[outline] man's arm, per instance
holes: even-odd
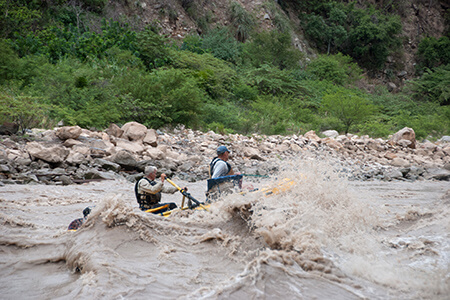
[[[163,189],[163,183],[161,182],[156,183],[158,184],[152,185],[146,180],[141,180],[140,184],[139,182],[139,187],[141,191],[142,191],[149,194],[155,194],[159,192]]]

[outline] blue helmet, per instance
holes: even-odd
[[[227,148],[226,146],[221,146],[217,148],[217,155],[220,155],[226,152],[230,152]]]

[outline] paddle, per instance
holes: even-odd
[[[181,188],[172,181],[170,179],[166,178],[165,180],[166,180],[181,192],[181,194],[189,199],[207,211],[209,210],[197,200],[193,197],[185,190]]]

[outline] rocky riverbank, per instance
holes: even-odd
[[[255,134],[247,136],[237,134],[223,135],[210,131],[206,133],[180,127],[171,131],[148,129],[143,125],[132,121],[120,127],[114,124],[104,131],[91,131],[75,126],[57,128],[53,130],[34,129],[28,132],[28,137],[0,136],[0,185],[11,184],[54,184],[65,185],[95,180],[123,178],[133,181],[142,176],[145,166],[154,165],[170,176],[175,173],[181,179],[193,182],[207,178],[209,162],[215,155],[215,149],[220,145],[225,145],[232,151],[231,162],[236,171],[249,175],[263,176],[272,174],[278,170],[281,160],[286,161],[295,157],[299,157],[309,160],[328,160],[334,171],[353,180],[450,180],[450,137],[445,136],[435,143],[429,141],[417,142],[412,128],[405,128],[393,135],[389,140],[375,139],[366,136],[340,135],[335,131],[328,131],[321,133],[322,139],[313,130],[302,135],[282,136],[267,136]]]

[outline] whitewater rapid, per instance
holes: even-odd
[[[298,161],[280,164],[281,172],[266,179],[245,177],[244,185],[261,188],[274,186],[285,178],[293,179],[296,184],[286,191],[268,196],[260,192],[229,195],[211,205],[209,211],[178,211],[167,218],[141,212],[134,197],[133,184],[124,180],[108,180],[68,186],[28,185],[9,185],[0,187],[0,294],[2,299],[123,299],[424,299],[446,299],[450,291],[450,189],[448,182],[423,181],[409,182],[351,182],[338,176],[326,162]],[[191,195],[203,202],[206,182],[188,183],[173,177],[178,186],[188,186]],[[66,230],[72,219],[80,218],[85,206],[95,206],[82,228],[75,232]],[[182,195],[163,195],[163,201],[181,203]]]

